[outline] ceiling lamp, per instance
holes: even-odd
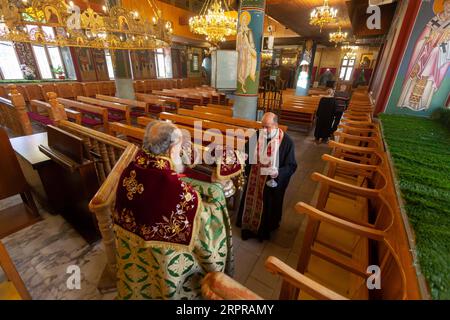
[[[191,17],[189,20],[189,24],[191,32],[206,36],[206,40],[215,46],[226,40],[226,36],[236,35],[237,23],[237,19],[225,14],[226,11],[230,11],[226,2],[221,0],[206,0],[198,16]]]
[[[332,8],[328,4],[328,0],[324,0],[324,4],[321,6],[316,8],[311,12],[310,17],[310,24],[313,25],[318,26],[320,27],[320,31],[322,31],[322,27],[326,24],[332,23],[335,22],[337,14],[337,9]]]
[[[347,32],[343,32],[342,33],[341,28],[339,25],[339,29],[337,32],[333,32],[329,34],[329,40],[330,42],[334,42],[336,47],[339,43],[341,43],[347,40]]]
[[[65,47],[86,47],[102,49],[114,49],[137,50],[161,48],[170,45],[172,30],[170,22],[163,20],[161,14],[153,0],[147,0],[154,14],[152,21],[141,18],[139,12],[119,6],[113,6],[109,8],[103,6],[103,12],[96,12],[88,5],[87,9],[82,11],[71,1],[67,2],[63,0],[29,0],[15,1],[1,0],[0,5],[1,9],[0,26],[0,41],[26,42],[36,44],[42,44]]]

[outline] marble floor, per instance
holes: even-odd
[[[96,287],[106,260],[100,241],[89,246],[61,216],[54,216],[40,210],[43,220],[33,225],[6,237],[1,240],[6,247],[33,299],[114,299],[115,292],[103,294],[98,291]],[[298,168],[291,181],[285,196],[283,219],[280,228],[273,233],[270,241],[260,242],[254,238],[243,242],[240,238],[240,229],[233,227],[233,236],[235,251],[236,270],[235,275],[236,280],[266,299],[277,299],[281,285],[280,279],[264,270],[264,260],[271,255],[276,256],[294,267],[297,261],[304,230],[303,217],[296,214],[293,208],[296,202],[300,201],[309,202],[313,199],[317,184],[310,179],[310,175],[315,171],[322,172],[325,164],[320,158],[322,154],[330,151],[326,145],[315,145],[310,134],[297,131],[288,131],[295,143]],[[81,268],[81,289],[68,289],[66,283],[69,276],[66,269],[73,264]],[[20,196],[0,201],[0,211],[4,208],[18,203]],[[3,276],[0,270],[0,281]]]

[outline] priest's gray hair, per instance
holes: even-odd
[[[153,121],[147,125],[143,141],[143,148],[156,155],[168,154],[170,147],[180,141],[181,137],[181,133],[174,124],[164,121]]]

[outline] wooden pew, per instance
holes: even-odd
[[[9,95],[10,99],[0,97],[0,124],[5,127],[11,130],[16,136],[29,135],[33,133],[32,125],[29,118],[27,112],[25,101],[22,95],[17,91],[17,87],[14,85],[9,85],[8,90],[10,91]]]
[[[24,87],[28,101],[35,100],[40,100],[45,101],[45,100],[42,89],[37,85],[35,84],[27,84],[29,85],[24,85]]]
[[[280,118],[280,122],[287,123],[306,125],[309,129],[313,126],[316,110],[312,108],[293,106],[288,107],[284,105],[281,110]]]
[[[224,108],[214,108],[210,107],[200,106],[195,105],[193,108],[194,111],[209,113],[220,114],[225,116],[232,117],[233,115],[233,111],[232,109]]]
[[[30,103],[30,107],[32,111],[28,113],[29,117],[34,120],[38,121],[45,125],[54,124],[54,117],[52,113],[52,107],[50,103],[37,100],[31,100]],[[68,108],[64,108],[68,118],[72,120],[78,124],[87,124],[83,122],[83,118],[81,113],[77,111]],[[48,117],[43,115],[39,112],[39,109],[44,109],[49,116]],[[51,97],[48,101],[50,102]]]
[[[247,119],[230,117],[219,114],[205,112],[201,112],[187,109],[180,109],[178,114],[182,115],[189,116],[200,119],[209,120],[216,122],[226,123],[245,128],[251,128],[256,130],[262,128],[262,124],[260,121],[256,121]],[[285,132],[287,131],[288,127],[284,125],[279,125],[279,128]]]
[[[161,120],[169,120],[177,124],[181,124],[189,126],[194,128],[195,123],[201,122],[202,126],[202,129],[210,129],[219,130],[223,134],[227,134],[227,130],[238,130],[236,137],[243,139],[249,138],[244,134],[242,127],[224,123],[201,119],[193,117],[163,112],[158,115]]]
[[[121,123],[117,122],[114,122],[110,123],[110,134],[111,134],[116,137],[119,137],[120,135],[125,137],[125,140],[136,144],[141,144],[145,134],[145,129],[136,127]]]
[[[71,108],[83,114],[84,124],[90,127],[95,127],[93,128],[102,127],[107,134],[109,131],[109,126],[108,109],[81,102],[62,98],[57,98],[57,101],[62,104],[66,108]],[[97,118],[97,119],[91,117],[93,116]]]
[[[130,106],[130,107],[139,109],[140,111],[137,112],[132,110],[131,115],[134,116],[140,116],[150,112],[150,106],[158,106],[159,108],[158,112],[165,111],[165,100],[156,98],[151,100],[149,99],[146,101],[142,101],[129,99],[125,99],[111,96],[101,95],[96,94],[96,99],[98,99]]]
[[[164,91],[156,90],[152,90],[152,94],[175,97],[180,99],[180,105],[184,107],[191,107],[195,105],[205,105],[204,99],[203,96],[197,95],[197,94],[181,92],[177,92],[170,90],[162,90]]]
[[[77,98],[78,101],[88,103],[94,105],[100,106],[109,109],[109,121],[120,121],[125,120],[126,124],[131,124],[131,106],[103,100],[98,99],[89,97],[79,96]]]
[[[226,145],[233,148],[237,148],[238,147],[243,148],[245,145],[245,139],[241,137],[231,136],[230,135],[228,139],[224,134],[218,134],[214,132],[199,130],[195,128],[188,123],[191,121],[186,121],[186,123],[178,122],[174,123],[178,128],[186,131],[194,144],[202,145],[204,146],[212,142],[217,143],[217,141],[222,141],[223,145]],[[146,117],[138,117],[137,120],[138,125],[145,127],[148,123],[154,120],[154,119]],[[197,137],[201,137],[203,141],[197,141],[193,140]]]
[[[163,100],[165,104],[166,103],[170,104],[170,105],[175,107],[177,114],[180,107],[180,99],[178,98],[160,95],[148,94],[136,93],[135,95],[137,100],[146,102],[156,104],[160,103],[159,100]]]
[[[222,105],[218,104],[213,104],[209,103],[205,106],[211,108],[225,109],[228,109],[233,110],[233,107],[231,106]]]
[[[42,84],[39,84],[40,90],[41,88],[42,94],[43,96],[45,101],[48,101],[48,98],[47,93],[52,92],[57,92],[57,89],[54,83],[46,83]]]
[[[99,86],[98,86],[97,82],[89,82],[87,83],[82,83],[83,89],[83,95],[89,97],[93,97],[97,94],[100,94]]]

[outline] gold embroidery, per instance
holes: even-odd
[[[144,188],[143,184],[139,184],[137,180],[135,179],[136,177],[136,173],[133,169],[130,173],[130,177],[126,178],[124,178],[123,183],[123,187],[127,187],[126,188],[128,192],[127,197],[129,200],[133,200],[133,197],[135,193],[143,194]]]
[[[126,229],[132,232],[135,232],[137,226],[133,213],[130,209],[124,208],[123,208],[121,212],[117,215],[117,219],[118,219],[116,223],[120,225]]]
[[[166,164],[164,160],[163,159],[159,159],[155,161],[154,160],[155,166],[158,169],[164,169],[166,166]]]

